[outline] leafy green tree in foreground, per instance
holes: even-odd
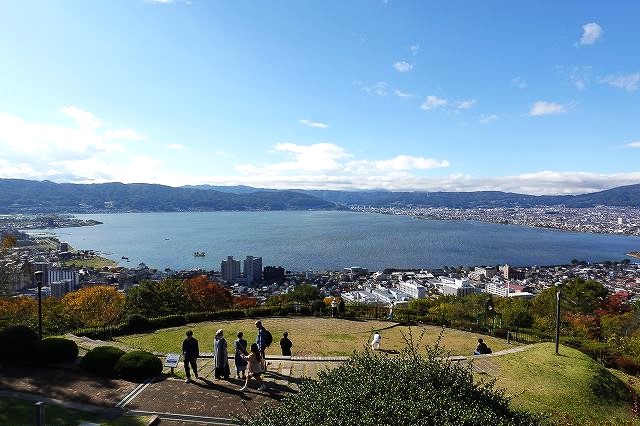
[[[446,360],[446,355],[437,342],[434,347],[427,347],[426,357],[419,354],[418,344],[413,343],[410,334],[407,347],[400,355],[394,356],[366,351],[360,354],[354,354],[349,362],[331,371],[320,372],[318,381],[308,380],[302,383],[298,394],[285,398],[280,405],[265,405],[256,417],[245,420],[248,426],[303,426],[399,425],[403,426],[424,425],[538,425],[538,419],[529,413],[513,411],[503,392],[494,389],[494,383],[478,383],[474,381],[471,367]]]

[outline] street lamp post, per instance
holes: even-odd
[[[43,271],[37,271],[34,273],[38,288],[38,334],[39,340],[42,340],[42,293],[43,275]]]
[[[562,287],[564,283],[562,282],[558,282],[555,284],[556,288],[556,322],[555,345],[555,354],[558,355],[559,353],[559,349],[560,327],[560,311],[561,293]]]

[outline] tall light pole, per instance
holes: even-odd
[[[555,354],[558,355],[559,353],[559,349],[560,327],[560,310],[561,294],[562,286],[565,284],[562,282],[558,282],[555,284],[556,288],[556,323],[555,346]]]
[[[37,271],[34,273],[38,288],[38,334],[39,340],[42,340],[42,293],[43,275],[43,271]]]

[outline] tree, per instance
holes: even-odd
[[[309,303],[314,300],[320,299],[320,292],[318,288],[309,284],[304,284],[294,288],[294,289],[286,294],[286,298],[288,302],[299,302],[305,304]]]
[[[601,306],[608,294],[608,289],[595,280],[585,280],[581,278],[573,278],[566,284],[562,290],[562,295],[563,307],[573,312],[584,314],[592,314]]]
[[[0,298],[0,329],[12,325],[25,325],[33,328],[37,327],[37,302],[35,299],[28,297],[18,297],[14,298]]]
[[[128,314],[139,314],[149,318],[177,314],[185,314],[187,311],[187,301],[185,295],[185,288],[183,280],[171,279],[166,279],[159,282],[145,280],[129,290],[126,297],[126,310]]]
[[[192,312],[199,312],[214,311],[218,309],[231,308],[233,301],[233,297],[230,292],[219,284],[208,279],[206,275],[201,275],[196,277],[186,280],[184,284],[186,299],[187,297],[188,310]]]
[[[237,296],[233,298],[233,307],[237,309],[245,309],[255,307],[258,305],[257,299],[252,297],[244,296]]]
[[[251,426],[304,426],[308,425],[327,426],[377,425],[465,425],[469,426],[500,425],[537,425],[538,421],[532,415],[512,410],[505,394],[494,389],[494,382],[475,381],[471,366],[447,360],[443,350],[437,347],[427,349],[427,356],[421,356],[419,348],[411,343],[409,347],[394,357],[368,351],[353,355],[349,361],[332,370],[320,371],[318,381],[306,380],[300,384],[300,392],[285,399],[279,404],[265,404],[257,416],[242,423]]]
[[[2,237],[0,248],[3,254],[7,253],[10,249],[16,246],[17,242],[16,238],[13,236],[9,235]]]
[[[534,320],[533,316],[529,310],[530,304],[527,300],[519,298],[507,298],[504,304],[501,308],[502,317],[505,324],[520,327],[529,327],[533,324]]]
[[[115,323],[123,318],[125,302],[125,297],[115,289],[109,286],[96,286],[94,287],[83,288],[65,295],[63,299],[63,303],[70,317],[74,322],[73,326],[90,327],[94,327],[103,326]]]

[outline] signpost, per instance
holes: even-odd
[[[164,365],[165,367],[169,367],[171,370],[171,375],[174,375],[174,370],[178,365],[181,355],[179,354],[178,354],[171,353],[167,354],[166,359]]]

